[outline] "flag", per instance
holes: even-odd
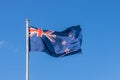
[[[29,27],[29,48],[30,52],[33,51],[37,51],[44,52],[52,56],[57,57],[70,55],[78,53],[82,52],[81,51],[82,36],[81,31],[80,25],[76,25],[78,26],[72,26],[62,31],[61,31],[45,30],[41,28],[31,27],[33,26]]]

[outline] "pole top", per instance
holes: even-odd
[[[30,21],[27,17],[26,20],[26,21]]]

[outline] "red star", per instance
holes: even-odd
[[[67,55],[70,51],[70,49],[66,48],[65,52],[66,52]]]
[[[67,42],[64,40],[63,42],[62,40],[62,45],[66,45]]]

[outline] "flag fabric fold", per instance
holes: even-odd
[[[44,30],[40,28],[33,27],[29,27],[29,45],[30,51],[36,51],[45,52],[52,56],[57,57],[63,56],[70,55],[78,53],[82,52],[81,51],[82,37],[80,25],[76,25],[78,26],[72,26],[68,28],[63,31],[60,32],[51,30]]]

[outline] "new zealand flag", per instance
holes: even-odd
[[[36,51],[45,52],[52,56],[57,57],[59,57],[73,54],[80,53],[81,51],[82,36],[81,31],[80,25],[76,25],[78,26],[73,26],[68,28],[65,30],[60,32],[51,30],[44,30],[40,28],[30,27],[29,28],[29,45],[30,51]]]

